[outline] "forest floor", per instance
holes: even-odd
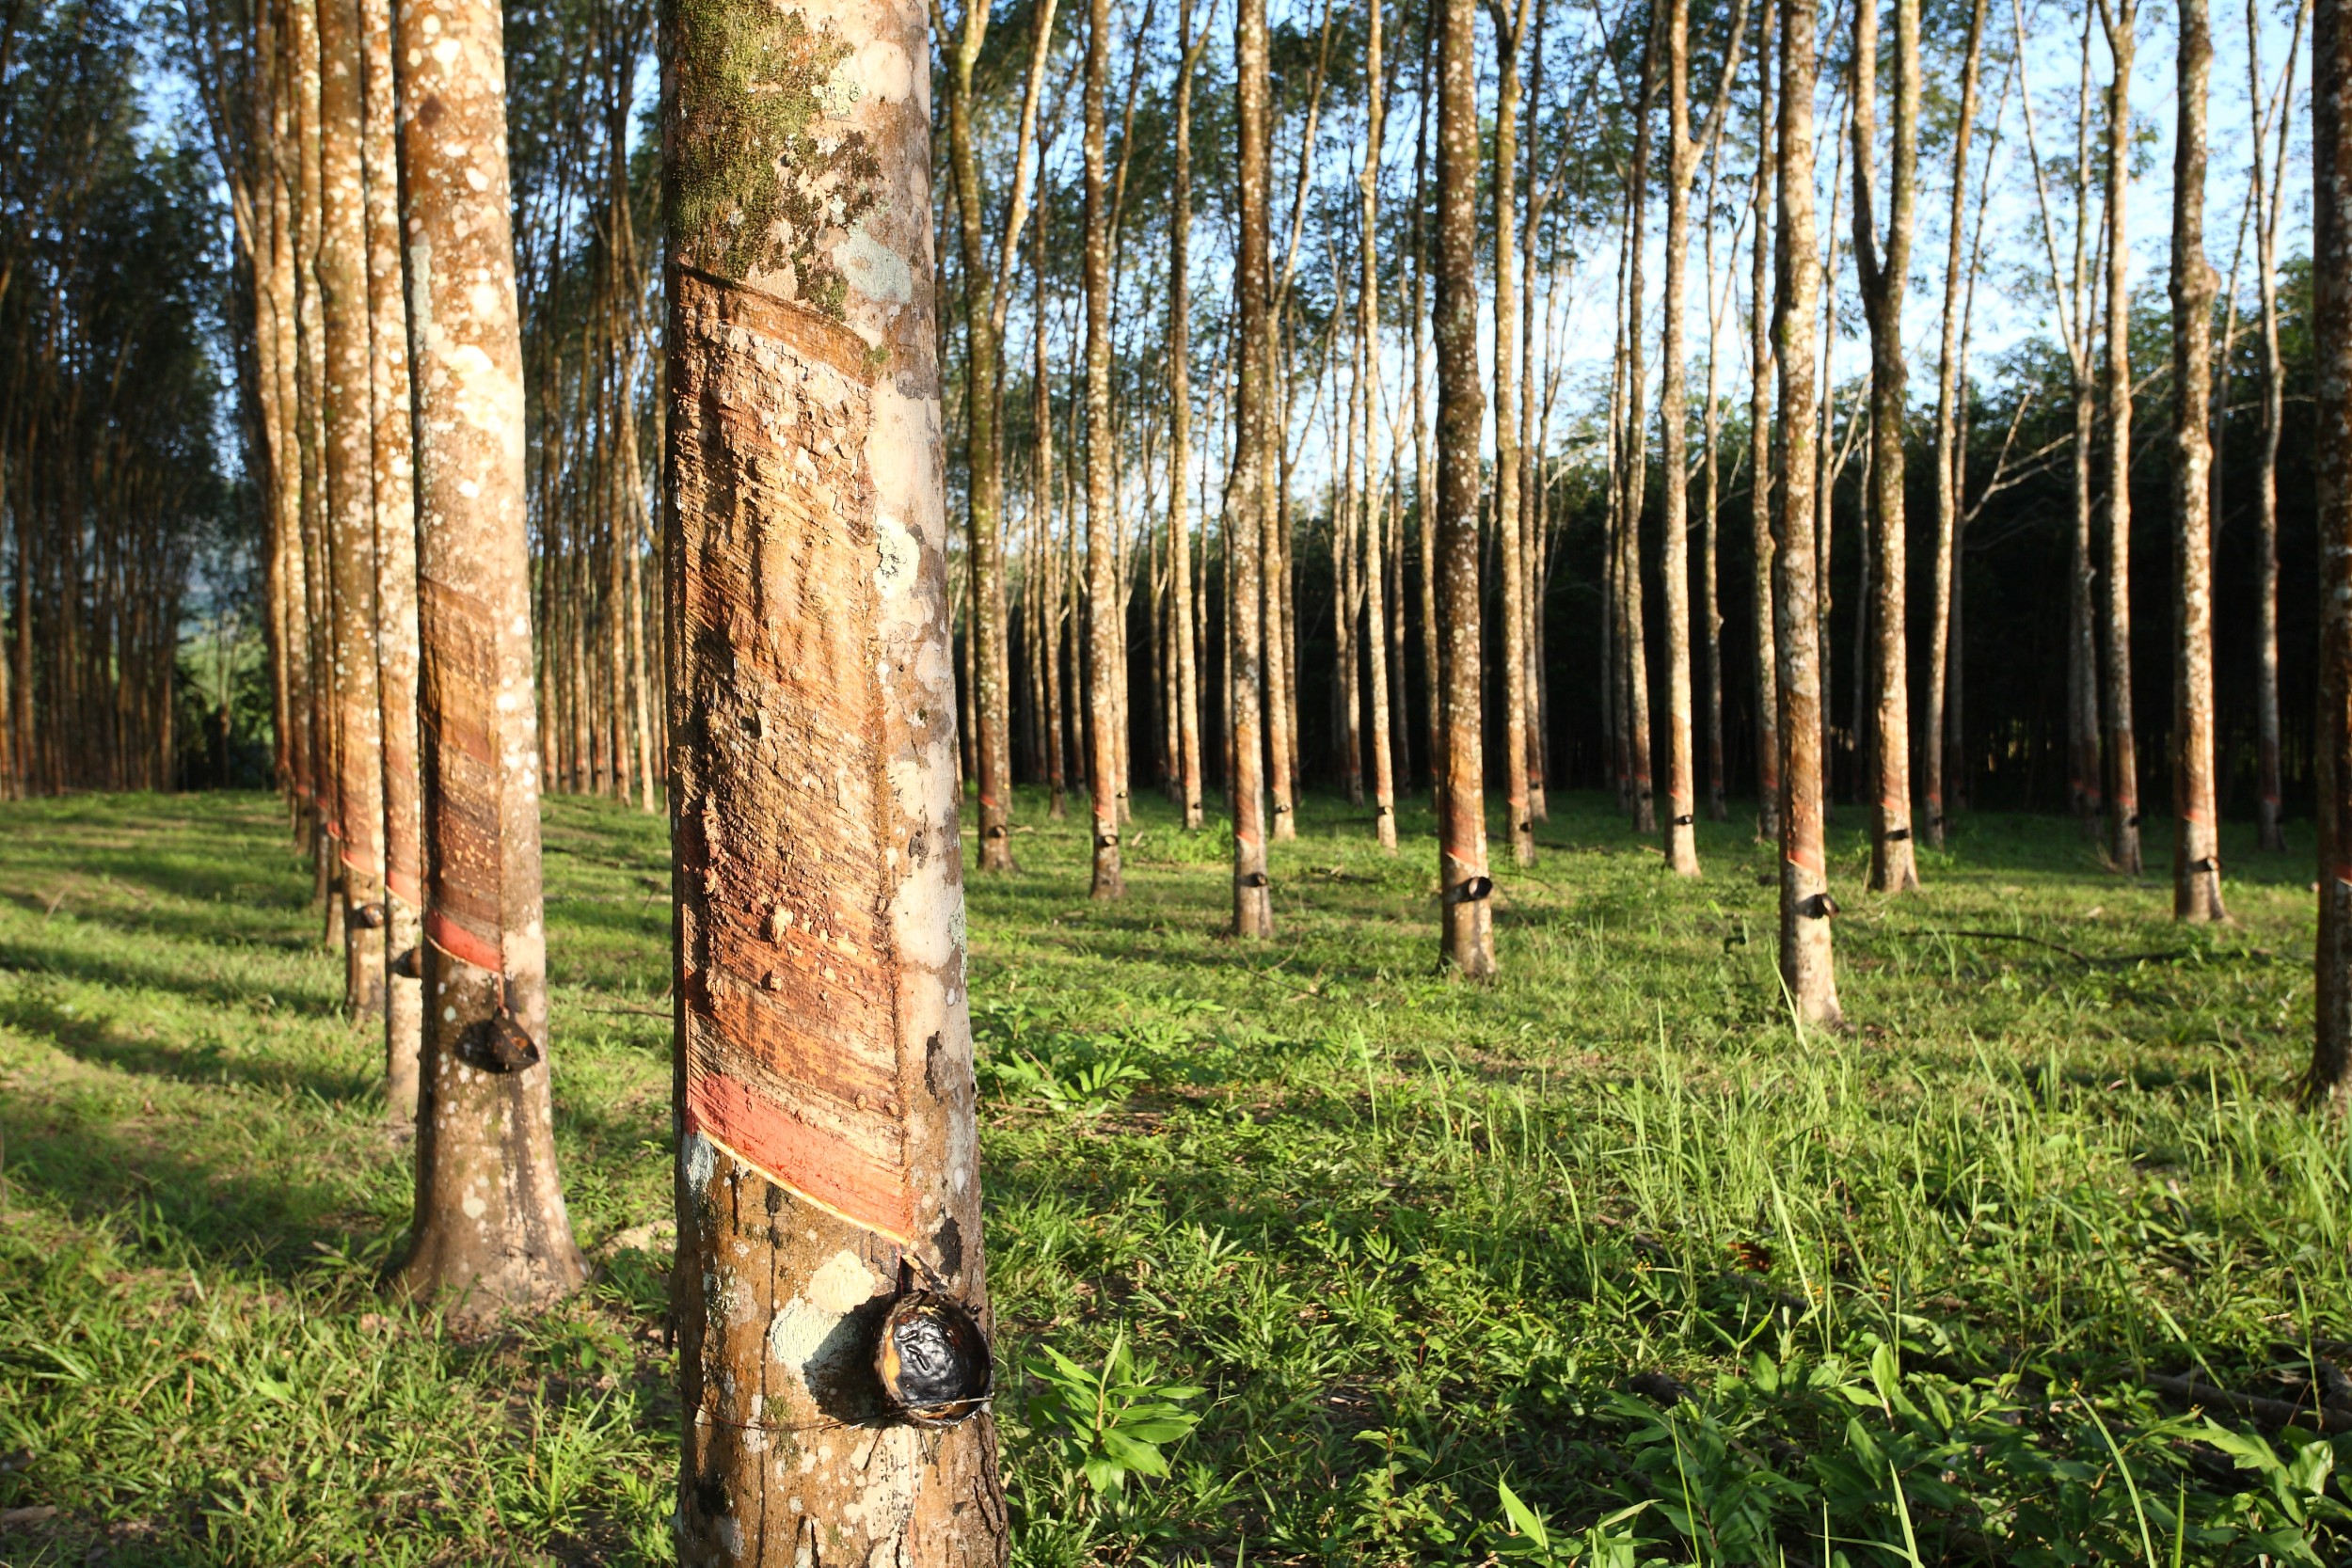
[[[1844,1033],[1793,1029],[1773,974],[1772,859],[1742,824],[1700,824],[1706,878],[1678,883],[1597,796],[1557,801],[1534,872],[1498,871],[1501,979],[1480,988],[1437,971],[1429,814],[1405,809],[1406,855],[1377,851],[1369,811],[1318,799],[1273,858],[1279,937],[1261,947],[1227,940],[1223,834],[1184,834],[1154,796],[1127,835],[1127,901],[1086,901],[1083,830],[1024,795],[1017,874],[969,884],[991,1265],[1017,1561],[1796,1563],[2345,1562],[2352,1542],[2332,1466],[2352,1419],[2352,1174],[2343,1125],[2293,1108],[2311,1021],[2308,829],[2290,857],[2225,834],[2232,927],[2175,929],[2164,879],[2118,879],[2064,821],[1974,816],[1904,898],[1865,895],[1862,813],[1833,821]],[[409,1148],[384,1122],[376,1037],[346,1024],[280,807],[260,796],[79,798],[0,809],[0,1563],[496,1563],[666,1561],[677,1408],[661,1321],[670,1198],[667,836],[660,822],[608,802],[552,800],[547,834],[558,1138],[575,1229],[600,1274],[577,1301],[482,1341],[455,1343],[376,1292],[408,1219]],[[1104,1420],[1072,1369],[1111,1386]]]

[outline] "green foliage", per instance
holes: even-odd
[[[1025,1402],[1025,1417],[1031,1433],[1053,1447],[1063,1465],[1083,1475],[1088,1485],[1096,1495],[1121,1492],[1130,1475],[1163,1479],[1170,1472],[1163,1446],[1177,1442],[1197,1425],[1200,1418],[1180,1407],[1204,1391],[1196,1386],[1154,1383],[1154,1368],[1136,1362],[1122,1330],[1097,1369],[1083,1367],[1051,1344],[1041,1346],[1041,1357],[1029,1363],[1028,1371],[1041,1389]]]

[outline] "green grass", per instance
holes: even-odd
[[[1020,1562],[1231,1562],[2330,1563],[2352,1555],[2333,1439],[2179,1403],[2149,1382],[2166,1374],[2305,1405],[2352,1355],[2352,1174],[2343,1125],[2292,1107],[2311,1022],[2309,853],[2267,858],[2228,834],[2232,928],[2175,930],[2163,880],[2120,881],[2064,822],[1979,816],[1921,863],[1927,890],[1898,901],[1863,895],[1861,814],[1833,822],[1845,1034],[1792,1029],[1772,970],[1772,857],[1740,825],[1700,825],[1706,879],[1677,884],[1598,797],[1560,801],[1534,874],[1501,874],[1500,980],[1482,989],[1436,970],[1429,814],[1406,807],[1403,858],[1376,851],[1368,811],[1311,800],[1298,843],[1275,847],[1277,941],[1231,942],[1221,836],[1183,834],[1154,797],[1127,835],[1129,899],[1086,901],[1084,832],[1024,795],[1019,873],[970,887],[991,1260]],[[666,841],[660,824],[606,803],[552,801],[548,828],[559,1143],[577,1232],[605,1266],[588,1295],[488,1340],[455,1344],[374,1292],[407,1220],[408,1148],[384,1123],[374,1036],[345,1024],[279,807],[257,797],[86,799],[0,807],[0,1563],[664,1561],[676,1414],[660,1319],[668,1192]],[[1124,1386],[1143,1451],[1106,1442],[1072,1367]]]

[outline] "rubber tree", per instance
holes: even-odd
[[[2307,1100],[2332,1099],[2341,1093],[2352,1063],[2352,24],[2343,0],[2316,0],[2312,37],[2313,322],[2316,400],[2315,458],[2320,614],[2317,717],[2315,730],[2318,919],[2315,947],[2315,1027],[2312,1064],[2304,1087]]]
[[[1772,440],[1773,321],[1767,304],[1772,287],[1774,154],[1772,146],[1775,0],[1764,0],[1758,14],[1757,71],[1757,174],[1753,195],[1750,320],[1751,381],[1749,447],[1751,482],[1750,530],[1754,560],[1751,584],[1756,689],[1756,742],[1759,805],[1757,839],[1776,843],[1779,837],[1780,755],[1773,578],[1774,574]]]
[[[2175,590],[2173,754],[2173,901],[2176,919],[2202,922],[2224,918],[2218,846],[2213,698],[2212,512],[2210,434],[2214,310],[2217,281],[2205,254],[2203,237],[2212,45],[2208,0],[2177,0],[2179,27],[2171,277],[2173,380],[2171,474]]]
[[[1263,939],[1273,934],[1266,846],[1265,660],[1279,654],[1267,646],[1263,537],[1269,524],[1264,429],[1271,417],[1268,366],[1270,254],[1267,150],[1268,79],[1265,0],[1236,0],[1235,29],[1238,219],[1234,288],[1236,298],[1234,455],[1225,509],[1232,717],[1234,933],[1240,938]]]
[[[1087,652],[1092,843],[1090,897],[1117,899],[1124,895],[1120,841],[1124,788],[1120,738],[1125,711],[1119,562],[1115,536],[1116,459],[1111,422],[1111,218],[1105,147],[1109,19],[1108,0],[1090,0],[1084,98],[1086,385]]]
[[[1481,478],[1480,436],[1485,402],[1479,377],[1476,200],[1479,179],[1475,0],[1439,0],[1435,336],[1438,387],[1437,546],[1443,665],[1438,695],[1444,714],[1439,798],[1439,886],[1442,958],[1463,974],[1483,979],[1495,972],[1481,747],[1481,675],[1478,521]]]
[[[683,1563],[1001,1562],[1006,1523],[990,1416],[927,1433],[895,1410],[874,1367],[881,1321],[910,1282],[950,1293],[986,1325],[966,965],[931,186],[929,41],[924,7],[902,0],[818,0],[784,5],[671,0],[664,18],[668,257],[665,606],[672,659],[677,1258],[672,1275],[684,1410],[676,1539]]]
[[[1820,259],[1815,219],[1814,119],[1818,0],[1786,0],[1779,46],[1775,344],[1780,395],[1775,450],[1779,491],[1774,545],[1774,596],[1781,756],[1779,910],[1779,969],[1791,1008],[1803,1022],[1835,1024],[1841,1021],[1833,965],[1832,918],[1836,911],[1827,883],[1820,715],[1824,685],[1818,658],[1815,543],[1815,442],[1818,420],[1813,329],[1820,309]]]
[[[2133,388],[2129,353],[2128,235],[2124,212],[2130,180],[2130,91],[2139,0],[2099,0],[2098,11],[2109,46],[2113,74],[2106,92],[2106,157],[2107,245],[2106,356],[2103,373],[2107,443],[2105,505],[2106,557],[2106,614],[2104,620],[2103,675],[2109,786],[2107,791],[2108,852],[2115,870],[2135,877],[2142,869],[2136,743],[2131,684],[2130,537],[2131,522],[2130,472]]]
[[[1191,563],[1192,400],[1190,368],[1191,124],[1193,82],[1211,33],[1208,22],[1194,34],[1191,0],[1180,0],[1179,24],[1181,56],[1176,85],[1169,249],[1168,343],[1170,418],[1168,473],[1169,499],[1170,657],[1176,661],[1177,795],[1186,831],[1202,828],[1204,774],[1195,594]]]
[[[1501,0],[1492,7],[1499,76],[1494,139],[1495,238],[1493,244],[1494,416],[1495,535],[1501,575],[1502,738],[1509,836],[1516,863],[1532,866],[1536,859],[1528,765],[1530,700],[1526,643],[1528,568],[1520,525],[1520,463],[1517,344],[1521,337],[1522,290],[1518,271],[1518,151],[1522,92],[1520,58],[1534,0]]]
[[[423,0],[398,8],[392,50],[399,66],[399,132],[416,472],[421,814],[426,857],[421,964],[427,1008],[418,1118],[416,1210],[412,1245],[395,1286],[411,1298],[442,1300],[460,1323],[547,1303],[585,1278],[558,1178],[552,1136],[539,805],[539,766],[526,531],[525,413],[507,164],[501,12],[490,0]]]
[[[1856,0],[1852,102],[1854,261],[1871,343],[1870,517],[1866,538],[1871,553],[1870,646],[1856,653],[1870,659],[1873,708],[1871,754],[1865,759],[1871,790],[1871,852],[1868,884],[1876,892],[1900,892],[1918,886],[1911,824],[1905,454],[1908,399],[1901,321],[1915,218],[1916,160],[1920,84],[1918,0],[1895,0],[1896,62],[1886,231],[1882,251],[1875,219],[1878,0]]]

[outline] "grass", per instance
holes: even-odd
[[[2343,1125],[2291,1104],[2311,1025],[2309,854],[2267,858],[2228,834],[2232,928],[2176,930],[2162,879],[2118,880],[2064,822],[1979,816],[1923,863],[1917,897],[1865,896],[1860,813],[1833,822],[1844,1034],[1793,1029],[1772,974],[1772,859],[1740,825],[1700,825],[1706,879],[1677,884],[1598,797],[1559,801],[1534,873],[1501,875],[1501,979],[1481,989],[1437,972],[1428,812],[1405,808],[1406,856],[1381,856],[1366,811],[1315,800],[1274,859],[1279,939],[1260,948],[1228,941],[1221,836],[1184,834],[1155,798],[1126,835],[1130,898],[1104,908],[1085,900],[1085,833],[1022,800],[1021,872],[970,886],[1006,1463],[1020,1562],[2136,1563],[2342,1562],[2352,1551],[2334,1461],[2352,1440],[2183,1402],[2169,1376],[2311,1409],[2352,1360],[2352,1174]],[[384,1124],[373,1037],[347,1026],[275,802],[219,797],[78,799],[0,807],[0,1563],[665,1561],[676,1412],[661,1323],[669,1179],[666,845],[661,825],[608,803],[552,800],[548,824],[559,1144],[577,1232],[604,1266],[585,1296],[491,1339],[456,1344],[375,1293],[410,1204],[406,1143]]]

